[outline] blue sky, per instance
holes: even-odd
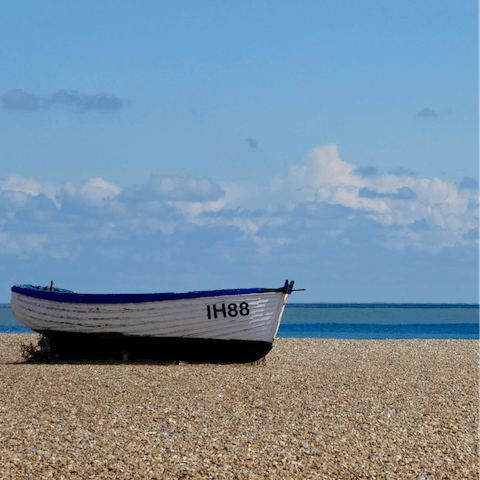
[[[104,292],[172,291],[281,285],[287,277],[308,291],[295,296],[295,301],[477,302],[478,298],[478,12],[475,1],[330,1],[307,2],[222,2],[218,1],[148,2],[13,2],[3,7],[0,22],[2,70],[0,77],[0,301],[9,301],[9,288],[16,283],[46,284],[53,278],[58,286],[79,291]]]

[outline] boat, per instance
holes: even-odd
[[[286,282],[282,288],[259,288],[189,292],[185,293],[83,294],[51,286],[16,285],[12,287],[11,308],[13,315],[23,324],[47,338],[50,350],[59,360],[76,359],[145,359],[172,361],[226,363],[244,363],[257,361],[269,353],[272,348],[288,298],[293,290],[294,282]]]

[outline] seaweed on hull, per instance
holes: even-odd
[[[21,344],[21,356],[25,361],[25,363],[49,363],[53,361],[57,360],[58,355],[54,354],[51,350],[50,338],[50,334],[47,332],[42,334],[36,346],[31,340],[29,343],[25,343]]]

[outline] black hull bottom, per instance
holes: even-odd
[[[127,336],[116,333],[92,334],[58,332],[54,331],[40,332],[48,338],[51,352],[56,355],[58,360],[79,360],[83,359],[92,360],[140,360],[147,359],[161,361],[183,361],[193,363],[244,363],[256,361],[268,354],[272,347],[272,343],[268,342],[255,341],[178,338]]]

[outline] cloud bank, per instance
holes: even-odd
[[[42,243],[58,243],[62,237],[56,233],[59,229],[68,229],[73,223],[79,243],[84,236],[121,235],[125,238],[135,238],[140,224],[143,231],[161,231],[167,234],[189,225],[205,229],[230,228],[233,236],[251,241],[263,252],[272,252],[279,244],[301,244],[300,236],[334,237],[348,245],[366,225],[375,226],[376,236],[371,242],[397,251],[410,247],[435,255],[445,248],[474,244],[478,225],[478,183],[472,179],[446,181],[435,178],[419,178],[391,173],[371,178],[359,176],[357,167],[341,160],[334,144],[313,149],[302,164],[292,165],[288,176],[272,178],[270,188],[251,194],[244,185],[240,198],[235,192],[235,184],[221,186],[211,180],[154,175],[144,184],[123,188],[102,178],[92,178],[82,183],[68,182],[56,185],[25,178],[13,173],[0,177],[1,228],[4,236],[0,244],[3,253],[20,252],[25,256],[42,251],[48,256],[48,247],[42,248]],[[36,235],[36,241],[21,241],[12,250],[12,239],[23,235]]]
[[[270,272],[297,271],[296,276],[315,275],[318,268],[328,271],[330,281],[339,273],[343,286],[349,270],[355,263],[363,279],[372,266],[372,259],[377,262],[377,278],[381,277],[384,266],[403,256],[423,262],[448,252],[468,252],[474,265],[478,246],[478,184],[474,179],[444,180],[436,178],[416,178],[405,172],[371,176],[359,176],[357,167],[342,160],[335,144],[312,149],[302,163],[291,166],[284,176],[272,178],[269,187],[261,189],[235,183],[219,184],[211,180],[154,175],[143,184],[123,188],[107,179],[91,178],[81,183],[71,181],[60,184],[45,183],[13,173],[0,177],[0,257],[28,262],[59,262],[59,272],[87,268],[95,272],[95,278],[108,273],[108,282],[112,282],[113,271],[118,278],[128,271],[129,284],[137,271],[153,271],[154,281],[158,283],[161,272],[175,272],[175,278],[182,279],[182,290],[196,276],[219,278],[235,274],[235,278],[245,278],[244,285],[250,285],[249,277],[262,278]],[[198,279],[191,282],[198,288]],[[172,288],[170,282],[164,289]]]
[[[2,96],[2,102],[3,106],[6,110],[15,111],[32,112],[46,110],[57,107],[63,107],[76,112],[81,113],[93,110],[102,111],[118,111],[131,103],[127,100],[122,100],[116,97],[102,94],[92,95],[84,95],[72,90],[61,90],[50,96],[42,96],[36,95],[26,92],[21,89],[11,89]]]

